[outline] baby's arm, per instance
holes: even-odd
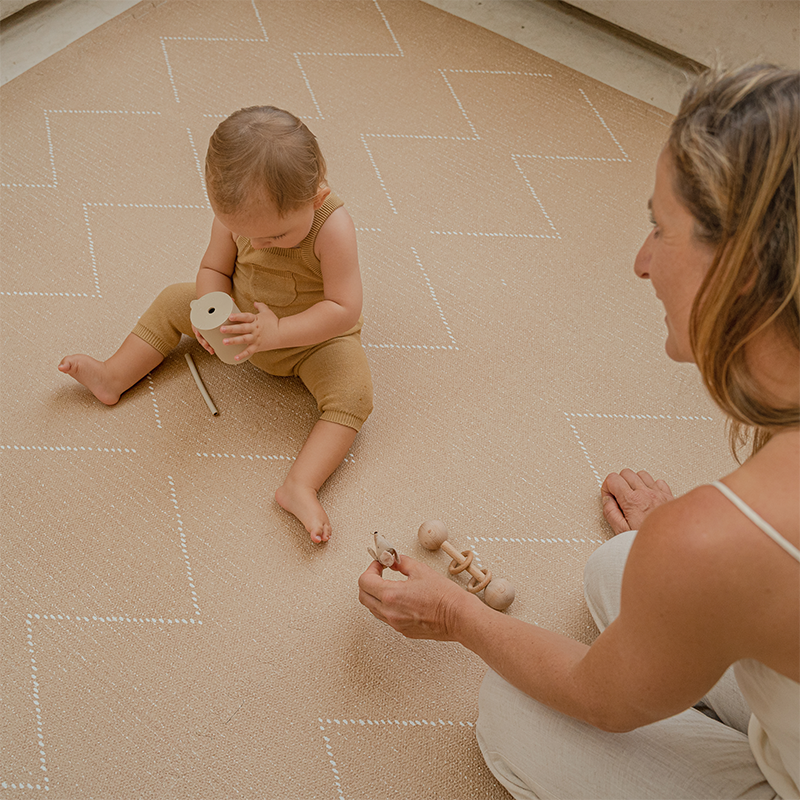
[[[196,293],[198,298],[211,292],[220,291],[230,294],[232,289],[231,277],[234,271],[237,252],[237,248],[232,233],[225,228],[215,217],[212,226],[210,241],[201,262],[196,278]],[[209,353],[214,354],[213,349],[193,325],[193,330],[198,341]]]
[[[351,217],[343,206],[334,211],[321,228],[316,241],[316,255],[320,259],[325,298],[303,312],[278,319],[264,303],[254,303],[260,313],[232,315],[231,320],[237,325],[224,325],[220,332],[231,335],[225,343],[249,345],[238,357],[237,361],[262,350],[314,345],[343,334],[355,325],[361,314],[363,294],[357,251],[355,230]]]
[[[213,221],[210,240],[200,265],[196,279],[196,290],[198,299],[209,292],[220,291],[230,294],[232,289],[231,277],[235,268],[237,249],[232,233],[221,224],[215,216]]]

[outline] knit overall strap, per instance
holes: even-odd
[[[299,247],[304,263],[314,272],[321,277],[321,264],[314,251],[316,239],[321,228],[335,210],[345,204],[335,193],[331,192],[320,208],[315,211],[313,222],[309,233]]]

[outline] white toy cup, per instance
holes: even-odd
[[[192,324],[201,334],[211,346],[220,360],[228,364],[237,364],[244,363],[247,359],[237,361],[233,358],[245,349],[248,345],[229,345],[223,344],[223,339],[228,334],[222,334],[218,328],[226,323],[231,314],[239,313],[239,310],[232,298],[224,292],[217,291],[206,294],[190,303],[191,309],[190,317]]]

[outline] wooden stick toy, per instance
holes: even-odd
[[[515,596],[515,589],[507,580],[500,578],[493,581],[490,570],[483,571],[473,564],[474,554],[470,549],[460,553],[447,541],[448,531],[443,522],[436,520],[431,520],[423,523],[419,528],[418,537],[422,546],[432,552],[441,548],[453,560],[448,568],[451,575],[455,575],[465,570],[472,576],[466,588],[470,593],[477,593],[484,589],[484,601],[493,609],[503,611],[513,603]]]
[[[373,533],[374,543],[374,548],[368,547],[367,549],[372,558],[387,567],[390,567],[399,560],[399,555],[396,549],[383,537],[377,532]]]
[[[191,373],[200,391],[203,398],[212,414],[215,416],[220,414],[211,399],[201,378],[192,357],[189,353],[185,353],[185,357]]]

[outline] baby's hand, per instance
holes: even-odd
[[[192,324],[192,329],[195,336],[198,341],[204,349],[212,355],[215,354],[213,349],[201,334],[197,328]]]
[[[220,328],[220,332],[227,337],[223,339],[223,344],[241,345],[246,343],[247,348],[234,357],[237,362],[250,357],[257,352],[271,350],[281,347],[278,340],[278,327],[279,319],[266,304],[254,302],[258,314],[246,313],[231,314],[227,323]]]

